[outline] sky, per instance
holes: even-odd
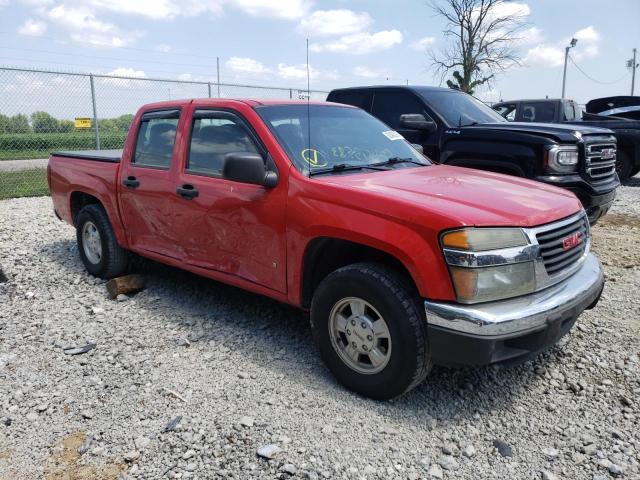
[[[336,0],[0,0],[0,65],[78,72],[117,74],[136,77],[216,81],[216,57],[219,57],[221,82],[306,88],[306,41],[308,37],[312,89],[327,90],[344,86],[382,84],[416,84],[439,85],[442,79],[432,68],[428,51],[446,47],[445,22],[430,9],[426,0],[351,1]],[[592,98],[630,93],[631,72],[625,65],[635,47],[640,48],[640,0],[530,0],[512,2],[508,7],[526,15],[527,26],[517,43],[522,65],[510,68],[489,86],[477,92],[477,96],[487,101],[560,96],[564,48],[573,36],[578,39],[567,73],[567,96],[583,103]],[[6,90],[0,91],[0,107],[11,93]]]

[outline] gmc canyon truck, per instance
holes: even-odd
[[[527,358],[548,347],[569,331],[580,314],[597,303],[604,285],[602,266],[590,250],[589,224],[579,200],[566,190],[516,177],[470,169],[432,164],[392,129],[360,109],[330,103],[312,102],[204,99],[165,102],[144,106],[135,116],[123,151],[60,152],[52,154],[47,171],[55,214],[76,228],[80,259],[91,274],[107,279],[127,271],[129,252],[224,282],[310,311],[312,333],[324,361],[339,382],[362,395],[380,399],[395,397],[423,382],[433,364],[479,365]]]
[[[634,103],[632,99],[638,104],[637,97],[609,97],[590,101],[586,106],[587,110],[584,114],[576,101],[568,99],[553,99],[519,100],[497,103],[491,107],[509,121],[528,122],[561,123],[570,123],[580,126],[609,128],[615,135],[617,142],[617,146],[615,166],[619,179],[623,182],[640,172],[640,119],[623,118],[618,116],[633,113],[630,106]],[[625,107],[614,108],[618,105],[625,105]]]
[[[377,117],[412,143],[421,146],[428,157],[437,163],[474,168],[518,176],[565,188],[573,193],[580,199],[592,224],[607,212],[614,200],[619,182],[615,172],[616,141],[611,131],[582,125],[578,126],[522,123],[510,123],[490,108],[470,95],[454,89],[422,86],[373,86],[338,89],[329,93],[327,101],[357,106]]]

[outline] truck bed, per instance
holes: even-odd
[[[114,229],[117,235],[121,234],[116,192],[122,150],[88,150],[86,151],[64,151],[53,153],[49,159],[48,168],[48,179],[55,212],[66,221],[73,224],[73,215],[77,212],[72,209],[73,198],[74,192],[81,192],[97,199],[101,202],[112,220]],[[125,241],[122,235],[119,240]]]
[[[50,155],[60,157],[75,158],[98,161],[114,163],[119,163],[122,157],[123,149],[109,149],[107,150],[90,150],[68,151],[62,151],[54,152]]]

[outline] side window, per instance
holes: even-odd
[[[372,93],[369,91],[359,91],[338,92],[332,96],[331,102],[340,103],[351,105],[364,109],[367,113],[371,111],[371,101]]]
[[[154,116],[150,118],[143,116],[138,133],[134,158],[133,163],[137,165],[161,168],[169,168],[171,164],[174,144],[177,130],[178,120],[177,115],[172,113],[170,118],[165,118],[154,112]]]
[[[400,116],[403,114],[424,114],[424,107],[420,101],[410,93],[402,91],[390,92],[382,91],[374,94],[373,110],[372,114],[394,129],[400,129]]]
[[[529,122],[553,122],[555,115],[555,105],[551,102],[527,102],[522,104],[522,121]]]
[[[516,110],[517,104],[503,104],[492,108],[502,116],[509,121],[514,121],[515,119],[517,108]]]
[[[201,173],[207,175],[219,176],[222,172],[224,158],[227,153],[242,152],[261,153],[259,149],[252,138],[251,134],[243,122],[232,114],[221,113],[217,114],[207,114],[206,118],[193,118],[192,132],[186,168],[190,173]]]

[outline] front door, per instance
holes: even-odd
[[[425,155],[437,163],[439,159],[439,133],[410,129],[404,129],[400,123],[400,116],[404,114],[419,114],[424,115],[427,120],[432,120],[425,108],[424,103],[413,93],[403,90],[395,90],[385,89],[375,93],[373,100],[372,114],[384,122],[403,136],[410,143],[422,145]]]
[[[119,183],[120,193],[119,197],[122,218],[129,241],[134,250],[149,251],[176,258],[182,257],[176,245],[173,231],[170,204],[170,196],[175,189],[175,170],[173,166],[174,150],[180,114],[179,110],[152,111],[143,115],[138,126],[135,150],[131,156],[131,162],[121,164]]]
[[[191,121],[191,137],[188,142],[186,159],[176,178],[174,190],[182,192],[172,195],[176,226],[185,233],[181,238],[181,247],[185,254],[185,261],[200,267],[224,272],[281,292],[286,292],[286,261],[285,218],[287,187],[283,181],[273,189],[226,180],[222,175],[225,155],[234,152],[246,152],[259,153],[268,162],[268,153],[246,121],[232,111],[216,110],[196,110]]]

